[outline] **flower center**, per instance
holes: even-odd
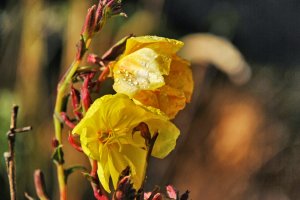
[[[98,131],[99,138],[98,136],[98,138],[100,142],[104,144],[108,141],[112,134],[112,131],[110,130],[103,132],[102,131]]]

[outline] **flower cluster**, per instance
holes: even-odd
[[[103,187],[107,192],[111,192],[110,183],[110,178],[115,189],[117,188],[120,175],[125,168],[130,167],[130,178],[133,184],[133,188],[138,190],[142,187],[145,177],[148,156],[151,155],[158,158],[163,158],[169,154],[175,147],[180,131],[170,120],[175,117],[178,112],[184,108],[186,103],[190,101],[193,90],[193,84],[192,73],[188,62],[179,57],[176,53],[184,44],[180,41],[154,36],[145,36],[141,37],[129,37],[123,42],[122,51],[115,58],[107,63],[109,67],[110,75],[114,80],[113,87],[117,94],[103,96],[93,102],[83,117],[71,132],[80,136],[81,147],[84,153],[91,159],[97,161],[97,173],[100,181]],[[102,59],[92,59],[96,62],[102,62]]]

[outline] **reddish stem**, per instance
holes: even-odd
[[[61,112],[61,117],[66,125],[70,128],[72,129],[76,126],[75,125],[69,118],[65,112]]]
[[[92,175],[93,180],[96,180],[93,182],[91,182],[91,185],[93,189],[94,195],[97,200],[109,200],[109,199],[105,193],[105,192],[101,185],[100,184],[99,179],[97,175],[97,171],[98,167],[97,162],[96,160],[91,160],[91,163],[92,169],[90,173],[91,177]]]
[[[80,104],[80,92],[73,87],[73,85],[71,85],[71,89],[70,93],[71,99],[73,101],[71,101],[73,109],[73,111],[74,115],[78,118],[76,119],[82,119],[82,113],[80,112],[79,111],[81,105]]]
[[[100,83],[106,80],[107,77],[110,71],[109,67],[107,66],[106,66],[101,73],[98,79],[98,80]]]

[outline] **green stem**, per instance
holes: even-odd
[[[72,81],[72,78],[76,72],[78,68],[81,61],[81,59],[75,59],[68,70],[64,75],[60,81],[57,88],[57,94],[54,112],[53,118],[54,122],[55,132],[55,138],[58,142],[58,145],[62,145],[62,127],[61,122],[59,119],[60,114],[62,110],[63,99],[67,91],[69,85]],[[60,196],[60,200],[66,200],[67,198],[67,188],[65,178],[65,174],[64,170],[63,163],[56,163],[58,181],[59,185]],[[89,48],[91,42],[91,38],[87,38],[85,41],[85,49]]]

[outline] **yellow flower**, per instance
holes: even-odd
[[[97,160],[98,164],[98,175],[101,183],[106,191],[110,192],[109,183],[110,176],[114,186],[116,188],[120,173],[128,166],[130,167],[132,180],[135,188],[138,190],[142,183],[145,171],[146,157],[146,147],[144,138],[138,133],[132,134],[134,128],[142,122],[147,124],[152,136],[157,130],[158,136],[151,155],[158,158],[163,158],[167,155],[174,149],[179,132],[176,126],[169,121],[167,117],[162,114],[156,109],[149,110],[137,105],[125,95],[120,94],[114,95],[106,95],[96,100],[89,109],[85,116],[73,130],[73,134],[79,134],[82,147],[85,154],[92,159]]]
[[[113,87],[116,92],[125,94],[146,106],[151,106],[160,109],[170,118],[174,118],[178,111],[184,108],[186,102],[190,101],[193,89],[193,82],[192,73],[188,62],[178,57],[176,53],[183,45],[183,43],[179,41],[155,36],[145,36],[141,37],[133,37],[128,39],[126,43],[126,48],[124,52],[117,61],[111,64],[113,75],[115,81]]]

